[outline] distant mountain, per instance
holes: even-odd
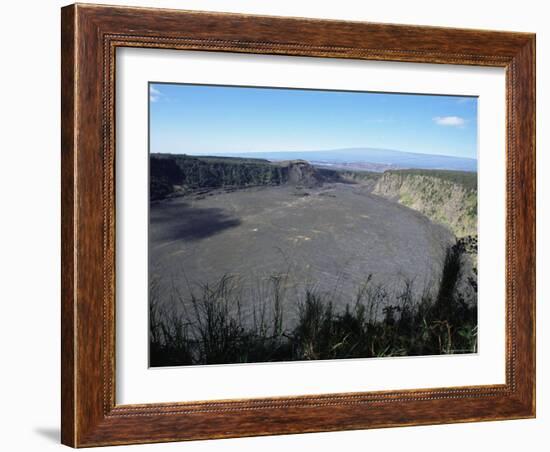
[[[358,168],[366,163],[371,164],[368,169],[382,171],[389,169],[440,169],[444,170],[477,171],[477,160],[468,158],[429,154],[424,154],[374,148],[349,148],[341,149],[317,151],[292,151],[270,152],[250,152],[223,154],[228,156],[266,159],[274,161],[285,160],[296,160],[301,159],[323,165],[340,167],[345,166]]]

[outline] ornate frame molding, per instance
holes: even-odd
[[[72,5],[62,9],[62,356],[62,442],[74,447],[320,431],[533,417],[535,410],[535,36],[530,34],[240,15],[84,5]],[[507,142],[506,261],[506,384],[501,385],[308,396],[141,405],[116,405],[115,400],[115,108],[114,101],[116,53],[117,47],[139,47],[255,53],[506,67]]]

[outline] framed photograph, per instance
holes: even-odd
[[[62,8],[62,443],[77,447],[526,418],[535,417],[535,38],[534,34],[75,4]]]

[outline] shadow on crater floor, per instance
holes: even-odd
[[[236,227],[241,224],[241,219],[227,213],[224,209],[216,207],[207,208],[199,207],[192,207],[186,203],[177,202],[172,203],[168,202],[155,204],[151,209],[150,214],[150,221],[152,225],[159,225],[159,233],[155,239],[162,241],[185,240],[200,240],[217,234],[227,229]]]

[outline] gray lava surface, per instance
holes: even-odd
[[[222,190],[170,199],[150,204],[149,273],[158,283],[160,299],[166,303],[173,303],[174,292],[187,304],[190,291],[200,291],[199,287],[205,284],[214,284],[227,274],[239,280],[241,307],[245,314],[267,296],[272,276],[285,274],[285,290],[296,293],[287,300],[301,300],[306,286],[330,297],[337,309],[353,303],[357,288],[372,274],[372,284],[381,284],[390,290],[400,290],[406,278],[413,280],[415,292],[435,284],[440,272],[446,248],[455,237],[443,226],[434,224],[424,216],[408,208],[370,193],[368,189],[359,185],[337,183],[316,188],[299,188],[284,186],[252,188],[227,192]],[[296,314],[296,306],[284,306],[291,320]]]

